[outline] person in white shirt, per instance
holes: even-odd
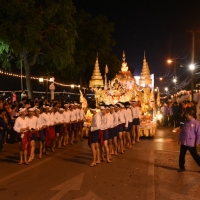
[[[37,128],[39,132],[39,141],[40,145],[39,150],[39,157],[41,160],[43,151],[45,148],[45,139],[43,129],[44,128],[46,127],[42,124],[42,119],[40,113],[40,108],[39,110],[36,106],[35,111],[35,116],[38,118],[37,123]]]
[[[93,156],[93,160],[91,164],[89,165],[92,167],[97,165],[95,164],[100,164],[100,153],[98,140],[99,138],[99,133],[101,126],[101,118],[100,114],[96,112],[96,106],[94,105],[90,105],[90,109],[89,107],[91,113],[93,114],[92,119],[90,131],[92,132],[90,132],[90,136],[89,138],[91,142],[91,148]]]
[[[107,115],[107,112],[105,106],[100,106],[101,112],[101,121],[100,138],[101,151],[102,155],[102,160],[105,160],[104,155],[104,150],[105,148],[107,158],[107,162],[110,163],[111,161],[109,155],[110,155],[109,152],[108,143],[109,137],[108,135],[109,121],[106,115]]]
[[[132,124],[132,112],[130,108],[128,107],[130,107],[130,103],[128,102],[125,103],[125,109],[126,107],[125,112],[126,123],[125,126],[126,130],[127,144],[128,148],[132,148],[131,140]]]
[[[53,111],[56,111],[54,116],[55,130],[55,134],[56,132],[55,138],[52,143],[52,151],[55,152],[54,146],[55,147],[57,144],[58,146],[58,148],[61,149],[61,145],[62,135],[61,131],[62,133],[61,127],[62,129],[63,119],[63,115],[64,109],[62,108],[58,108],[57,112],[56,110]],[[55,106],[54,109],[56,109]]]
[[[118,130],[118,114],[119,108],[116,104],[114,107],[114,112],[112,113],[111,111],[111,113],[113,116],[114,121],[113,119],[114,134],[114,143],[115,155],[118,155],[117,151],[118,145],[117,144]]]
[[[15,121],[14,127],[13,128],[17,133],[17,137],[19,145],[19,149],[20,161],[18,164],[20,165],[24,163],[28,165],[29,164],[27,160],[27,153],[28,137],[27,130],[28,132],[29,128],[27,125],[26,113],[27,114],[26,108],[20,108],[19,111],[19,116]]]
[[[114,151],[113,149],[114,135],[114,117],[113,115],[114,111],[114,107],[113,105],[109,105],[108,107],[107,105],[107,120],[109,121],[108,132],[109,138],[108,142],[109,146],[109,157],[111,161],[111,155],[112,155]]]
[[[69,105],[67,102],[65,105],[64,103],[65,111],[63,113],[64,129],[63,144],[63,146],[68,146],[69,133],[70,129],[70,116]]]
[[[41,123],[43,127],[44,139],[44,143],[43,154],[44,154],[48,155],[49,153],[47,151],[47,146],[49,146],[51,142],[50,135],[50,131],[51,133],[50,128],[51,121],[50,118],[49,109],[50,109],[49,105],[43,105],[44,112],[40,115],[41,119]]]
[[[37,122],[38,118],[35,115],[34,108],[29,108],[28,111],[28,116],[26,116],[27,121],[27,125],[29,128],[29,133],[28,131],[29,136],[30,152],[30,156],[28,160],[28,162],[30,162],[34,159],[35,155],[35,146],[36,136],[37,126]]]
[[[125,121],[125,117],[123,109],[123,105],[119,103],[115,104],[119,107],[119,111],[117,112],[118,116],[118,152],[121,151],[120,153],[122,153],[123,155],[124,151],[124,147],[123,136]]]
[[[140,113],[140,110],[136,103],[136,101],[133,101],[132,104],[132,109],[131,107],[132,112],[132,116],[133,120],[132,125],[133,125],[132,134],[132,144],[135,144],[135,142],[139,142],[139,130],[138,130],[140,123],[139,117]]]
[[[85,120],[86,122],[85,112],[82,107],[82,104],[79,104],[80,114],[80,124],[79,122],[80,126],[79,129],[80,127],[80,136],[82,142],[83,140],[83,124]]]

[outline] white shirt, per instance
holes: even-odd
[[[132,118],[134,119],[135,118],[139,118],[140,112],[139,107],[132,107],[131,111],[132,109]]]
[[[119,124],[121,124],[125,123],[125,114],[124,109],[119,111],[118,112],[118,120]]]
[[[49,126],[50,124],[50,116],[49,118],[50,114],[48,112],[47,114],[43,112],[41,115],[41,120],[43,125],[45,126]]]
[[[80,120],[83,120],[85,117],[85,113],[83,109],[80,109]]]
[[[20,130],[23,128],[27,128],[27,120],[26,116],[25,119],[23,119],[20,117],[18,117],[15,121],[15,123],[13,128],[16,132],[20,133]]]
[[[70,121],[70,111],[68,110],[69,111],[64,111],[63,114],[63,119],[64,123],[69,123]]]
[[[54,119],[55,123],[60,124],[58,123],[63,123],[63,112],[61,115],[61,113],[57,111],[54,116]]]
[[[107,124],[108,128],[113,128],[113,124],[114,118],[112,114],[110,113],[108,113],[106,114],[108,123]]]
[[[91,129],[91,131],[95,131],[100,129],[101,127],[101,117],[99,113],[96,113],[96,114],[92,116]]]
[[[31,118],[27,116],[26,118],[27,122],[27,127],[28,125],[29,129],[36,129],[37,128],[37,124],[38,118],[35,116],[34,116]]]
[[[115,112],[111,115],[113,115],[113,127],[114,127],[118,126],[118,114],[119,113]]]
[[[76,118],[78,122],[80,119],[80,109],[76,108]]]
[[[128,123],[133,121],[132,117],[132,113],[130,108],[127,108],[125,111],[126,123],[125,127],[128,127]]]
[[[109,114],[102,115],[101,113],[101,130],[105,130],[109,128],[109,116],[106,116]]]
[[[70,122],[76,121],[77,120],[76,111],[75,109],[71,110],[70,111]]]
[[[37,124],[36,125],[37,129],[38,129],[42,128],[44,124],[42,124],[42,118],[40,114],[39,117],[37,119]]]

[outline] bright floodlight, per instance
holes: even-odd
[[[165,91],[168,91],[168,87],[165,87]]]
[[[169,60],[168,58],[167,63],[171,64],[173,62],[170,58]]]
[[[194,64],[190,64],[189,67],[190,70],[194,70],[195,69],[195,65]]]
[[[174,77],[173,82],[176,83],[177,81],[176,77],[175,79]]]

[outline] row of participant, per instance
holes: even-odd
[[[69,131],[71,134],[71,139],[70,143],[73,144],[78,141],[79,133],[81,136],[81,141],[83,138],[82,129],[85,118],[85,113],[80,104],[74,103],[76,104],[71,103],[71,104],[66,103],[63,109],[58,102],[51,107],[48,105],[43,105],[42,112],[39,108],[35,107],[31,108],[19,108],[19,116],[16,120],[13,128],[17,133],[17,139],[19,144],[20,150],[20,162],[17,164],[28,164],[34,159],[35,155],[35,142],[38,137],[40,143],[39,158],[42,158],[42,154],[48,154],[47,149],[48,151],[49,146],[54,153],[55,147],[62,148],[62,146],[67,146],[69,142]]]
[[[90,135],[90,144],[92,151],[93,156],[93,160],[90,166],[92,167],[101,162],[101,160],[107,161],[110,164],[113,154],[118,155],[119,152],[123,154],[126,148],[132,148],[132,146],[135,142],[139,142],[138,125],[140,124],[139,118],[140,110],[135,101],[131,101],[133,102],[119,103],[112,105],[108,106],[104,104],[100,104],[100,112],[97,112],[95,105],[90,105],[90,110],[93,115],[90,130],[91,130]]]

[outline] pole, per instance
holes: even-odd
[[[177,91],[176,86],[177,82],[176,84],[177,80],[176,71],[176,62],[174,62],[174,76],[175,82],[174,83],[175,87],[174,85],[175,89],[175,95]]]
[[[23,91],[23,85],[22,72],[22,59],[20,63],[21,65],[21,91]]]
[[[46,98],[48,102],[48,78],[47,76],[46,87]]]
[[[196,32],[192,31],[192,64],[194,64],[195,49],[195,33]],[[192,70],[191,83],[191,101],[193,101],[193,97],[194,83],[194,70]]]

